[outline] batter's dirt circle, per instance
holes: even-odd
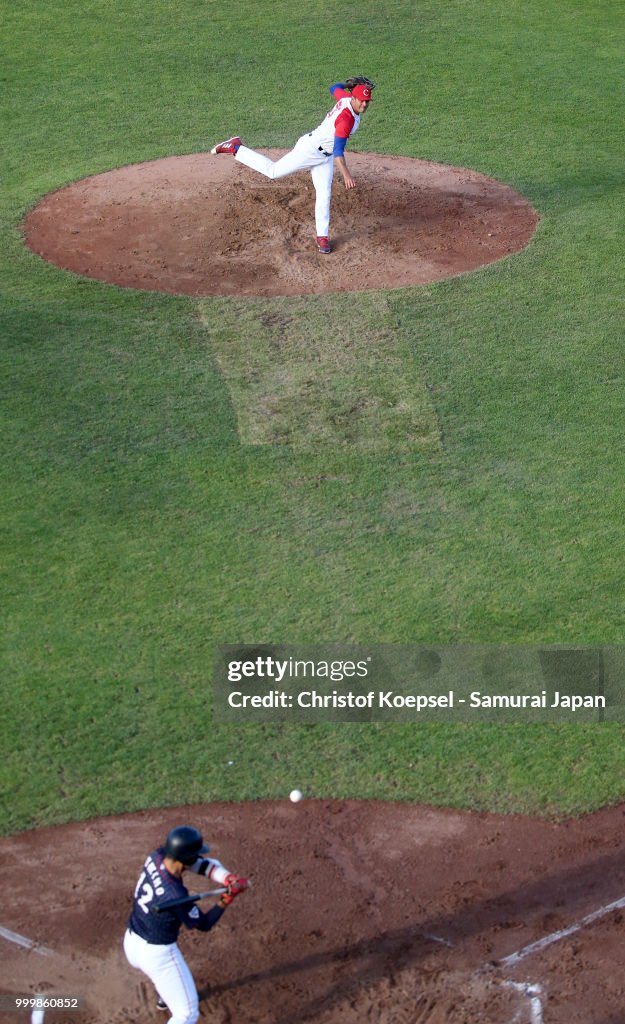
[[[216,295],[265,296],[365,290],[424,284],[476,269],[526,247],[539,219],[528,201],[506,185],[473,171],[415,159],[368,154],[350,154],[349,163],[358,186],[348,192],[337,175],[333,187],[331,235],[334,251],[330,256],[318,253],[314,236],[314,190],[308,171],[270,182],[228,156],[197,154],[132,165],[83,179],[44,197],[27,216],[22,226],[27,245],[43,258],[69,271],[120,286],[196,296]],[[269,150],[267,154],[276,159],[285,151]]]
[[[399,803],[290,800],[207,805],[149,811],[19,834],[0,840],[4,884],[0,928],[3,1007],[8,995],[42,995],[84,998],[84,1010],[72,1014],[46,1009],[44,1024],[148,1024],[159,1019],[150,982],[126,963],[121,945],[134,887],[146,856],[177,823],[197,825],[226,866],[253,878],[254,887],[239,898],[209,935],[185,932],[179,942],[199,987],[202,1020],[220,1024],[526,1024],[621,1024],[625,997],[622,910],[603,911],[625,894],[624,809],[620,807],[559,824],[533,819],[441,810]],[[556,940],[514,965],[503,959],[548,935]],[[7,1013],[3,1020],[24,1024],[24,1013]],[[192,876],[188,888],[206,889],[205,880]],[[37,943],[33,949],[19,944],[18,939]]]

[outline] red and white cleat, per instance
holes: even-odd
[[[223,154],[236,155],[237,150],[242,145],[240,137],[233,137],[214,146],[211,150],[211,154]]]
[[[319,252],[326,254],[332,253],[332,249],[328,237],[322,236],[317,236],[316,240],[317,242]]]

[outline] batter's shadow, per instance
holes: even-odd
[[[453,958],[455,949],[462,949],[466,965],[466,941],[494,929],[501,930],[503,936],[517,930],[520,917],[535,929],[533,933],[517,941],[511,948],[498,949],[490,963],[496,966],[497,958],[503,958],[539,936],[543,930],[542,921],[549,913],[565,916],[568,923],[578,920],[599,905],[611,902],[625,891],[625,853],[619,851],[614,854],[603,856],[579,866],[552,873],[532,882],[489,897],[466,903],[458,910],[433,916],[406,927],[354,942],[337,949],[322,951],[220,984],[206,986],[199,991],[200,1000],[211,999],[232,990],[327,967],[337,968],[343,962],[346,973],[306,1005],[290,1008],[281,1016],[276,1016],[273,1024],[297,1024],[330,1009],[347,998],[353,998],[363,986],[372,987],[385,978],[392,985],[402,972],[413,967],[438,949]],[[599,1024],[625,1024],[625,1014],[617,1013]],[[478,971],[487,957],[480,953],[480,959],[467,969]],[[446,945],[437,944],[436,936],[445,940]],[[357,968],[350,973],[349,966]]]

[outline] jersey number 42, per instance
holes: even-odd
[[[147,880],[147,873],[143,872],[139,879],[135,890],[134,897],[138,905],[146,915],[149,911],[149,905],[154,897],[154,890],[151,884]]]

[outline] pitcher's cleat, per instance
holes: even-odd
[[[214,146],[210,151],[212,155],[223,154],[236,155],[237,150],[242,145],[240,137],[233,137]]]

